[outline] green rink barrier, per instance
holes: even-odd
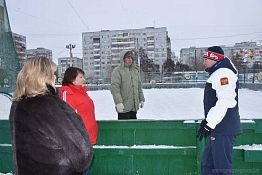
[[[112,148],[99,148],[96,146],[94,147],[95,153],[94,158],[89,172],[90,174],[99,175],[113,175],[117,174],[122,175],[145,174],[157,175],[158,174],[172,175],[181,174],[181,175],[186,174],[192,174],[200,175],[200,171],[197,164],[196,159],[197,149],[192,147],[176,149],[177,148],[172,149],[168,148],[164,149],[149,149],[143,148],[139,149],[131,148],[121,148],[116,147]],[[233,154],[233,169],[234,175],[251,175],[255,174],[257,175],[261,175],[262,171],[261,166],[261,151],[253,150],[234,149]],[[12,156],[11,146],[0,146],[0,172],[6,173],[10,172],[14,172],[14,167],[12,161],[13,161]],[[250,155],[255,153],[255,156]]]
[[[187,146],[196,145],[196,123],[183,123],[183,121],[161,121],[143,120],[121,121],[113,120],[115,121],[98,121],[99,129],[99,135],[97,145],[126,145],[130,146],[135,145],[155,145],[153,144],[164,145]]]
[[[192,147],[170,148],[151,148],[145,146],[141,148],[121,148],[116,147],[112,148],[99,148],[95,147],[95,156],[91,167],[89,173],[92,174],[120,175],[148,174],[154,175],[163,174],[167,175],[176,173],[179,174],[196,174],[197,169],[197,165],[195,161],[196,149]]]
[[[10,144],[11,142],[11,137],[10,124],[9,120],[0,120],[0,145],[1,143],[6,144]]]
[[[12,148],[10,144],[0,144],[0,172],[4,173],[13,172],[14,172],[15,168],[13,163],[13,159]]]
[[[244,154],[245,156],[245,150],[243,149],[234,149],[233,152],[233,175],[261,175],[262,173],[262,166],[261,162],[250,162],[246,160]],[[262,150],[259,151],[262,152]]]
[[[238,136],[237,137],[235,144],[236,145],[240,145],[257,144],[261,144],[262,142],[262,120],[248,120],[244,122],[242,119],[241,126],[243,133]]]
[[[262,162],[262,151],[260,150],[261,151],[257,150],[245,150],[244,153],[244,157],[246,162]]]
[[[90,175],[155,175],[163,174],[164,175],[200,175],[200,163],[205,144],[205,140],[200,142],[196,139],[196,135],[199,125],[199,121],[175,121],[143,120],[115,121],[98,121],[99,133],[97,145],[94,146],[94,157],[89,172]],[[249,120],[241,123],[243,133],[237,137],[233,153],[233,169],[234,175],[262,175],[262,120]],[[13,158],[12,155],[9,121],[5,120],[0,120],[0,172],[5,173],[14,172]],[[259,149],[252,149],[252,144],[260,145]]]

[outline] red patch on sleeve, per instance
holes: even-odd
[[[220,79],[221,86],[229,84],[228,79],[227,77],[224,77]]]

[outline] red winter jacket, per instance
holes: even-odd
[[[97,123],[95,117],[94,104],[91,98],[88,96],[87,91],[88,89],[82,86],[69,85],[67,86],[63,86],[59,88],[60,93],[59,94],[60,98],[62,99],[70,105],[75,111],[77,113],[81,116],[85,126],[87,130],[92,144],[96,144],[98,133],[98,128]]]

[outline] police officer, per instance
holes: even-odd
[[[224,52],[220,46],[214,46],[208,48],[204,55],[204,60],[203,64],[206,70],[209,74],[209,77],[206,83],[204,93],[204,103],[205,119],[201,123],[197,136],[201,142],[203,137],[208,138],[208,142],[205,148],[201,163],[201,170],[203,175],[228,175],[232,174],[232,155],[233,147],[236,135],[240,134],[241,131],[240,126],[240,120],[238,104],[238,73],[235,67],[230,60],[230,59],[224,56]]]

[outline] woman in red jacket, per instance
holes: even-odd
[[[81,116],[90,138],[90,140],[93,145],[96,144],[98,133],[98,128],[95,116],[94,104],[92,100],[88,95],[87,93],[88,89],[87,88],[83,86],[85,80],[84,76],[84,72],[82,69],[74,67],[69,67],[65,72],[64,77],[62,83],[62,87],[60,87],[60,98],[62,99],[70,105],[75,111],[77,113]]]

